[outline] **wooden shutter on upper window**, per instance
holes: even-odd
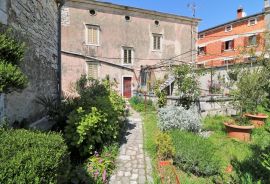
[[[221,45],[221,51],[223,52],[225,49],[225,42],[222,42]]]
[[[234,48],[235,45],[234,40],[230,41],[232,42],[231,45],[231,49],[235,49]]]
[[[204,50],[204,54],[208,53],[207,52],[207,47],[205,45]]]
[[[131,64],[132,62],[132,50],[128,50],[128,63]]]
[[[92,38],[93,42],[91,43],[96,44],[98,43],[98,42],[97,38],[98,40],[97,36],[98,38],[98,29],[96,28],[92,28],[93,35],[92,33],[93,39]]]
[[[92,28],[90,27],[88,27],[88,44],[91,43],[93,43],[92,30]]]
[[[161,47],[160,43],[161,37],[159,36],[157,36],[157,48],[159,51]]]
[[[156,47],[156,36],[153,36],[153,48],[155,51]]]
[[[256,43],[258,46],[263,44],[260,42],[262,42],[261,35],[257,34],[259,35],[256,35]]]
[[[124,63],[128,63],[128,54],[127,51],[128,53],[127,49],[124,49]]]
[[[249,46],[249,37],[244,37],[244,47]]]

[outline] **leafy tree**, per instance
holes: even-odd
[[[19,67],[19,64],[23,61],[25,50],[25,44],[16,40],[11,36],[12,34],[10,30],[7,31],[3,32],[0,33],[0,93],[8,93],[14,90],[18,89],[22,89],[26,87],[27,83],[27,79],[25,75],[24,75]]]
[[[193,69],[191,65],[186,65],[182,64],[174,68],[174,74],[176,79],[176,83],[178,87],[178,89],[180,96],[179,105],[181,105],[188,109],[198,98],[200,94],[199,86],[197,80],[197,75],[198,75]]]

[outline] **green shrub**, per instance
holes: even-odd
[[[21,89],[25,88],[27,83],[27,79],[18,66],[23,60],[25,49],[25,45],[12,37],[11,31],[7,31],[5,32],[1,32],[0,35],[0,89],[0,93],[6,93],[10,92],[15,89]]]
[[[207,139],[198,136],[192,133],[176,130],[171,132],[171,135],[173,142],[176,151],[174,159],[175,164],[181,169],[187,172],[193,173],[194,175],[201,176],[209,176],[218,174],[220,171],[220,167],[219,162],[220,160],[215,153],[216,149],[211,142]]]
[[[155,110],[155,108],[153,104],[152,100],[148,99],[146,101],[146,106],[145,105],[144,98],[145,97],[135,96],[133,97],[129,100],[130,104],[134,110],[139,111],[137,112],[141,112],[145,111],[145,107],[146,107],[146,109],[147,111],[151,111]]]
[[[156,139],[157,150],[157,154],[159,158],[159,159],[163,160],[170,159],[174,156],[175,152],[175,150],[172,143],[171,137],[166,133],[159,132]]]
[[[64,182],[67,177],[69,169],[69,155],[67,151],[67,147],[64,142],[60,134],[52,133],[46,133],[36,132],[24,130],[0,129],[0,164],[0,183],[51,183]]]
[[[110,87],[109,83],[106,82],[102,83],[96,80],[91,79],[87,79],[84,77],[82,77],[77,84],[78,91],[80,95],[80,99],[78,101],[78,107],[68,115],[67,125],[65,128],[65,136],[66,140],[72,151],[79,151],[79,153],[83,158],[102,148],[104,144],[109,144],[118,139],[121,126],[123,119],[125,107],[125,103],[123,99],[114,91]]]

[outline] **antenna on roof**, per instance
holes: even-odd
[[[193,1],[192,3],[188,3],[187,6],[189,8],[192,10],[193,17],[197,16],[196,15],[196,5]]]

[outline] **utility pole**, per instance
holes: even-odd
[[[193,37],[193,22],[191,22],[191,63],[194,64],[195,64],[193,61],[193,40],[194,42]],[[193,1],[192,3],[188,3],[187,7],[191,9],[192,11],[192,15],[194,19],[196,15],[196,5]]]

